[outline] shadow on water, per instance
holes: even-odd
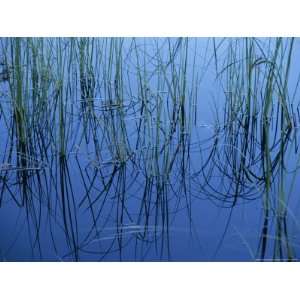
[[[294,261],[298,259],[300,238],[298,193],[299,143],[299,89],[300,73],[297,67],[297,55],[300,50],[300,40],[295,38],[33,38],[0,38],[0,223],[0,247],[2,260],[15,261],[267,261]]]

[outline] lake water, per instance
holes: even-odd
[[[296,260],[300,257],[299,196],[299,98],[299,69],[300,39],[250,38],[57,38],[1,38],[0,97],[0,259],[7,261],[216,261]]]

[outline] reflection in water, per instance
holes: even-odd
[[[299,254],[298,193],[299,143],[299,71],[297,65],[297,55],[300,49],[299,39],[289,38],[230,38],[224,39],[200,38],[1,38],[0,93],[0,177],[0,247],[2,260],[36,260],[143,261],[278,260],[297,260]]]

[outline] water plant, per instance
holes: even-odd
[[[193,255],[199,259],[222,259],[234,228],[250,253],[243,252],[243,259],[274,260],[293,260],[298,258],[297,242],[291,232],[298,231],[296,185],[299,166],[298,127],[300,116],[298,104],[300,73],[296,66],[297,39],[292,38],[90,38],[0,38],[0,129],[3,134],[0,144],[0,213],[6,210],[14,216],[16,209],[26,225],[27,235],[19,233],[29,244],[31,259],[78,260],[173,260],[183,246],[179,239],[188,239],[193,246],[204,246],[209,235],[214,241],[205,255],[198,249]],[[241,221],[236,221],[245,213],[255,226],[251,238],[243,230]],[[219,214],[215,229],[207,225],[215,213]]]

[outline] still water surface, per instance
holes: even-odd
[[[299,153],[298,145],[299,103],[298,81],[300,72],[300,40],[296,39],[146,38],[17,39],[1,38],[0,185],[0,258],[5,261],[218,261],[293,260],[299,258]]]

